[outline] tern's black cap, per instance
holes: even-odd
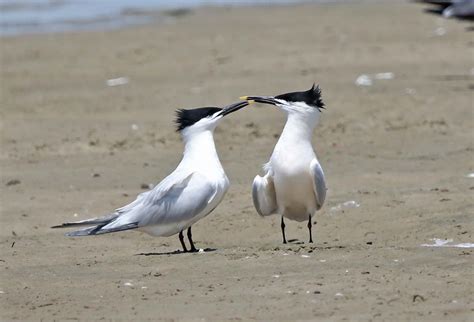
[[[201,107],[203,108],[189,109],[180,109],[176,111],[176,120],[175,120],[177,127],[177,131],[181,131],[186,128],[194,124],[203,118],[211,116],[218,112],[222,110],[221,108],[217,107]]]
[[[324,108],[325,106],[324,102],[322,101],[321,92],[319,85],[315,87],[315,83],[309,90],[300,92],[292,92],[279,95],[274,98],[281,99],[290,102],[304,102],[308,105],[318,108]]]

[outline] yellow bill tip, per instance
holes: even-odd
[[[242,100],[247,100],[248,98],[248,96],[242,96],[238,98]]]
[[[255,103],[255,100],[247,100],[248,104],[250,104]]]

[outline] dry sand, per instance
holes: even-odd
[[[29,36],[1,39],[2,138],[1,149],[1,320],[189,319],[342,320],[473,320],[473,249],[419,247],[433,238],[452,238],[454,243],[473,243],[473,179],[466,176],[474,171],[473,154],[473,39],[465,24],[425,14],[419,4],[392,4],[376,5],[306,5],[285,7],[220,9],[204,8],[178,18],[174,23],[151,25],[116,31]],[[172,122],[175,108],[231,103],[243,94],[273,94],[307,88],[315,81],[321,84],[327,107],[313,141],[326,173],[329,190],[325,207],[315,218],[315,244],[308,244],[305,223],[287,222],[289,245],[282,245],[278,217],[261,219],[253,208],[250,191],[252,179],[269,156],[284,122],[284,115],[272,107],[253,107],[234,114],[216,132],[218,151],[232,184],[224,201],[212,214],[195,225],[193,231],[198,247],[216,249],[202,254],[173,254],[179,247],[178,237],[156,238],[134,232],[75,239],[63,237],[63,231],[49,229],[54,224],[103,214],[134,199],[144,183],[156,183],[176,166],[183,148]],[[355,86],[358,75],[393,71],[394,80],[375,80],[371,87]],[[131,81],[123,86],[107,87],[105,80],[123,76]],[[361,206],[337,211],[330,209],[352,199]]]

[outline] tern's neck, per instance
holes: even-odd
[[[212,130],[206,130],[201,132],[189,133],[183,135],[183,139],[185,144],[184,153],[182,162],[187,164],[190,166],[196,166],[201,168],[207,166],[215,167],[217,163],[220,167],[220,163],[215,146]]]
[[[312,137],[313,132],[318,120],[318,116],[310,115],[296,114],[288,113],[287,120],[281,135],[280,140],[285,140],[294,142],[305,141],[310,142]]]

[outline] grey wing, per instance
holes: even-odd
[[[313,159],[310,165],[310,171],[313,183],[313,189],[315,194],[317,210],[319,210],[323,205],[325,200],[326,194],[326,187],[324,173],[317,159]]]
[[[122,215],[130,212],[135,208],[140,207],[145,203],[151,200],[155,201],[160,199],[163,195],[168,193],[170,190],[187,184],[188,181],[193,174],[192,172],[185,173],[181,171],[176,171],[176,170],[166,177],[152,189],[139,194],[136,199],[132,202],[126,205],[115,210],[115,214]]]
[[[186,176],[181,176],[180,180],[175,176],[173,185],[168,182],[163,182],[163,186],[152,190],[142,198],[140,202],[129,209],[115,221],[104,227],[104,229],[111,229],[134,222],[138,222],[138,228],[153,226],[153,234],[158,235],[167,236],[178,232],[208,213],[216,206],[211,205],[217,194],[217,187],[206,179],[206,177],[198,173],[192,173]]]
[[[213,184],[206,180],[205,176],[195,173],[190,173],[174,172],[167,177],[158,185],[152,190],[140,194],[134,201],[127,205],[118,209],[112,214],[106,217],[73,223],[60,225],[63,227],[74,225],[96,224],[95,226],[71,232],[66,234],[68,236],[82,236],[103,234],[145,227],[151,225],[157,225],[153,233],[158,236],[162,230],[165,237],[173,234],[172,231],[179,231],[181,225],[186,224],[196,216],[204,212],[209,205],[215,198],[217,189]]]
[[[151,193],[152,191],[153,190],[149,190],[139,194],[136,199],[132,202],[126,205],[115,210],[115,213],[120,215],[121,214],[125,213],[130,210],[132,209],[143,201],[145,197]]]
[[[277,208],[276,196],[273,178],[270,171],[263,177],[257,175],[253,181],[252,190],[252,194],[254,205],[259,215],[264,216],[272,215],[276,212]]]

